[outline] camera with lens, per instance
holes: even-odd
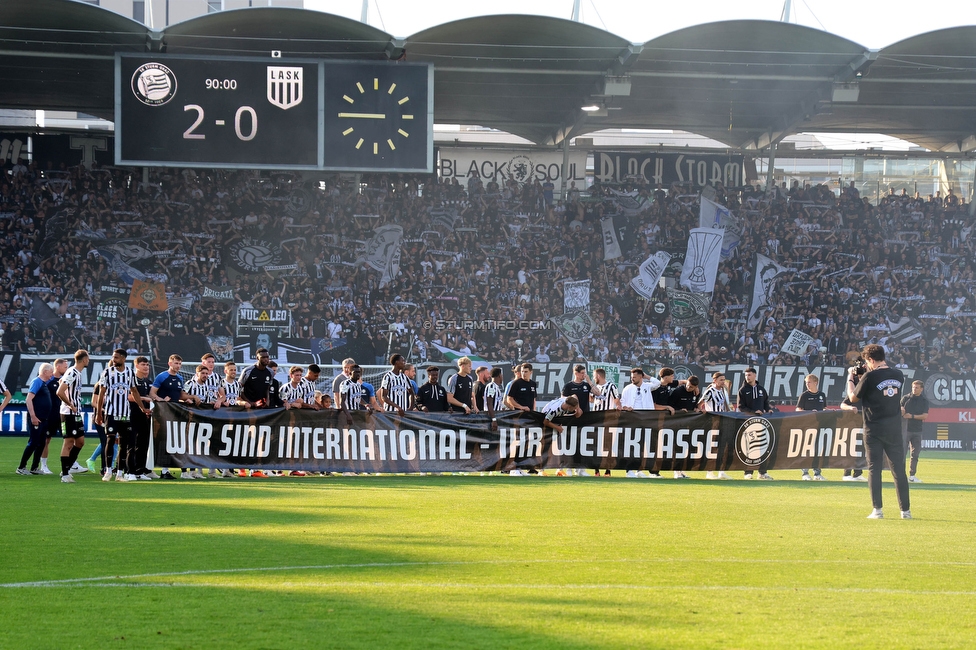
[[[865,361],[861,358],[859,358],[854,361],[852,366],[849,370],[853,371],[855,375],[859,377],[864,375],[867,371],[867,367]]]

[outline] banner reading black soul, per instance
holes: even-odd
[[[157,403],[153,418],[156,461],[159,466],[225,468],[237,467],[311,471],[400,473],[572,468],[636,470],[723,470],[829,468],[864,468],[862,416],[842,410],[753,417],[737,414],[678,414],[671,416],[662,411],[648,412],[605,411],[556,420],[564,426],[561,434],[543,426],[540,413],[499,412],[495,431],[485,415],[409,414],[402,418],[394,414],[357,412],[348,417],[339,411],[222,409],[218,411],[185,407],[179,404]]]

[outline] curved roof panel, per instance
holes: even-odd
[[[891,45],[877,52],[877,58],[859,81],[859,97],[856,103],[834,103],[829,112],[814,119],[813,126],[819,130],[878,132],[895,136],[934,150],[957,151],[976,148],[976,117],[972,107],[976,105],[976,60],[973,55],[976,38],[976,26],[965,26],[934,31],[912,37]]]
[[[114,97],[114,56],[116,52],[138,52],[146,50],[151,32],[142,24],[92,5],[61,0],[4,0],[0,5],[0,81],[3,89],[0,98],[3,107],[18,109],[55,109],[80,111],[111,119]]]
[[[919,35],[875,52],[830,33],[786,23],[746,20],[709,23],[675,31],[639,45],[589,25],[550,17],[522,15],[483,16],[438,25],[402,40],[357,21],[306,9],[250,8],[204,15],[158,32],[103,8],[69,0],[3,0],[0,4],[0,105],[6,108],[75,110],[113,119],[115,53],[156,51],[187,55],[265,55],[276,49],[286,56],[379,60],[399,57],[435,65],[435,122],[483,125],[507,131],[539,143],[556,144],[567,137],[612,127],[677,129],[695,132],[736,147],[761,149],[798,130],[887,133],[937,150],[976,150],[976,59],[971,57],[976,27],[958,27]],[[580,108],[594,103],[600,110],[588,114]],[[831,92],[847,82],[846,97]]]
[[[579,109],[580,102],[595,90],[604,73],[615,63],[620,52],[630,45],[626,40],[590,26],[552,17],[517,15],[495,15],[460,20],[431,28],[406,39],[407,60],[433,63],[435,67],[435,120],[444,123],[479,124],[504,130],[537,142],[543,141]]]
[[[284,56],[344,57],[362,59],[386,59],[384,52],[392,38],[389,34],[360,22],[329,14],[301,9],[259,7],[211,13],[163,29],[163,45],[167,53],[181,54],[252,56],[268,56],[271,50],[280,50]]]

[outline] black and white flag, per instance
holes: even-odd
[[[692,292],[703,293],[713,293],[719,263],[721,258],[722,245],[724,234],[723,230],[708,228],[694,228],[690,232],[685,259],[679,283]]]
[[[781,275],[787,272],[788,268],[779,264],[769,257],[757,253],[756,267],[753,276],[753,288],[747,325],[748,330],[758,325],[766,309],[770,304],[770,299],[774,286],[774,281]]]

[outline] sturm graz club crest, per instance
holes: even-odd
[[[141,102],[149,106],[160,106],[169,102],[175,95],[177,91],[177,80],[171,69],[161,63],[153,62],[147,62],[136,69],[131,79],[131,89],[136,98]]]
[[[756,467],[767,461],[773,452],[775,440],[775,430],[769,421],[761,417],[754,417],[746,420],[740,427],[736,435],[736,442],[735,446],[737,455],[740,461],[747,466]]]
[[[277,261],[280,253],[278,247],[267,241],[245,237],[231,246],[229,258],[232,264],[240,271],[252,273],[261,271],[265,266],[272,265]]]

